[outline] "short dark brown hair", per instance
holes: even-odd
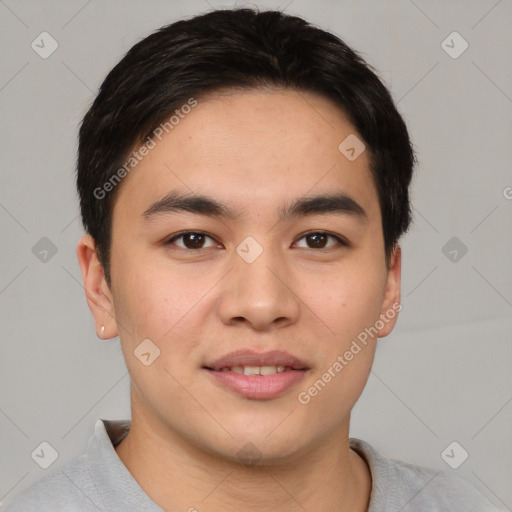
[[[110,287],[110,255],[113,205],[121,185],[113,187],[112,179],[125,174],[122,169],[135,145],[145,140],[161,123],[192,98],[197,98],[227,87],[250,89],[261,87],[278,87],[319,93],[339,106],[349,118],[369,150],[372,173],[379,196],[387,261],[400,236],[407,230],[411,220],[411,211],[408,191],[415,162],[415,157],[406,126],[388,91],[371,66],[336,36],[310,24],[300,17],[288,15],[278,11],[241,8],[214,11],[164,26],[132,47],[107,76],[80,127],[77,172],[77,183],[83,227],[95,240],[99,259],[104,268],[106,280]]]

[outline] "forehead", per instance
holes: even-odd
[[[254,90],[241,92],[225,91],[197,101],[197,105],[174,118],[160,137],[152,137],[154,144],[124,179],[114,209],[114,216],[141,216],[148,206],[164,196],[171,190],[179,190],[185,193],[200,193],[215,197],[244,213],[251,212],[257,205],[272,208],[282,205],[283,200],[289,200],[308,194],[342,191],[366,204],[365,209],[371,214],[375,207],[377,195],[370,169],[369,153],[365,150],[355,159],[349,159],[340,148],[345,149],[344,141],[361,139],[343,111],[327,98],[317,94],[285,90],[280,91]]]

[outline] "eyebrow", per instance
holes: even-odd
[[[179,212],[185,212],[217,218],[221,218],[234,221],[240,219],[243,215],[239,212],[209,196],[190,194],[184,194],[172,191],[152,204],[143,212],[142,217],[148,222],[161,215]],[[279,217],[281,221],[299,217],[324,214],[350,215],[363,220],[368,217],[362,206],[345,193],[340,192],[298,198],[281,207],[279,211]]]

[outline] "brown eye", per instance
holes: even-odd
[[[314,233],[316,234],[307,235],[306,239],[307,239],[308,242],[312,244],[312,248],[324,248],[327,243],[328,236],[326,234],[320,233]]]
[[[348,245],[344,240],[337,236],[324,232],[311,232],[302,236],[299,240],[305,239],[307,246],[304,248],[317,249],[322,249],[331,247],[337,245],[335,244],[327,247],[328,240],[331,239],[335,240],[339,245],[344,246]]]
[[[197,250],[205,248],[204,244],[206,239],[214,240],[212,238],[204,233],[198,232],[185,232],[174,236],[166,242],[166,245],[174,244],[176,240],[182,239],[182,245],[176,244],[179,247],[190,250]]]

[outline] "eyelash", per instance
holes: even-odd
[[[326,235],[337,240],[339,246],[344,247],[349,247],[350,245],[347,241],[338,235],[325,231],[311,231],[303,234],[297,239],[300,240],[308,236],[318,234],[322,235]],[[189,234],[196,234],[203,235],[215,241],[215,238],[205,232],[199,231],[185,231],[174,235],[163,244],[166,245],[171,245],[177,240]],[[186,251],[197,252],[207,248],[203,248],[193,249],[180,247],[178,248]],[[336,248],[334,245],[330,247],[317,249],[313,248],[306,248],[314,251],[328,250]]]

